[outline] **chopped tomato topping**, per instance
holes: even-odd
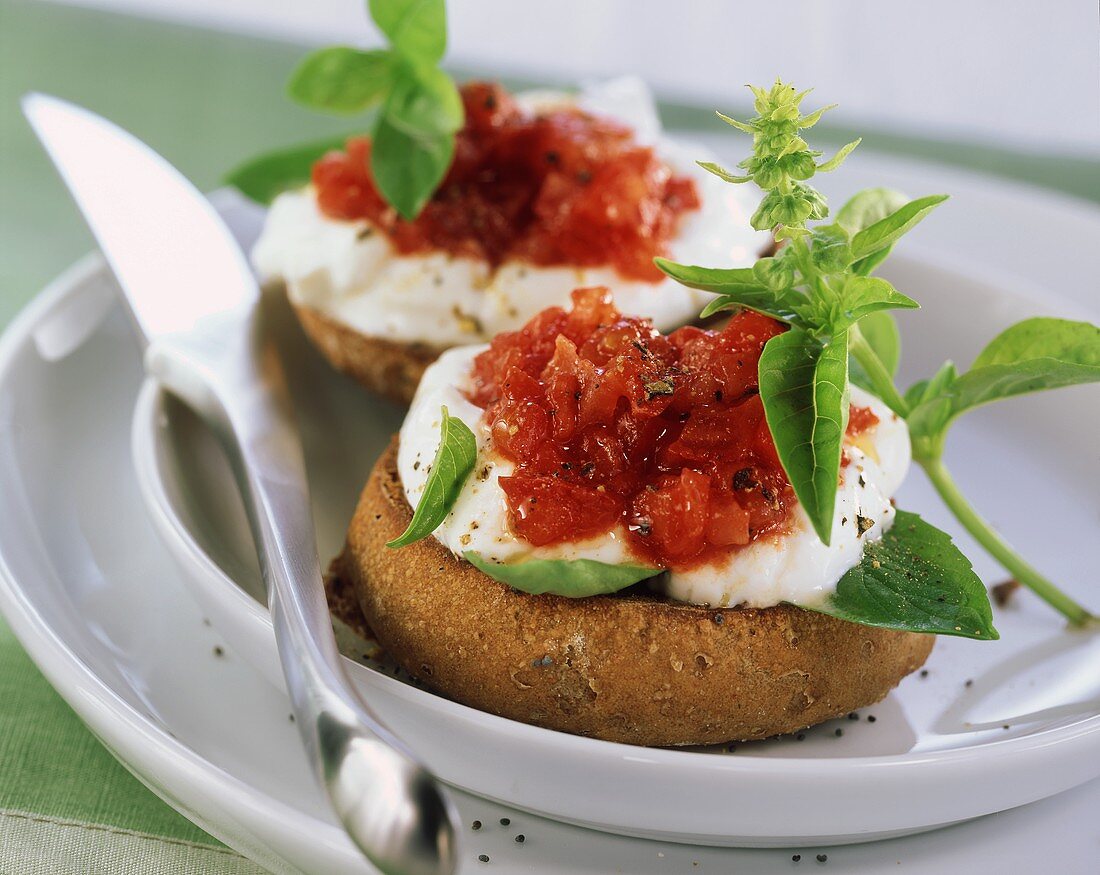
[[[852,407],[850,411],[849,419],[846,432],[849,436],[854,437],[871,430],[879,423],[879,419],[873,411],[868,408],[858,407]]]
[[[453,162],[440,188],[415,221],[400,218],[375,189],[370,170],[370,141],[362,136],[348,139],[345,151],[329,153],[315,164],[312,175],[322,213],[343,220],[366,219],[388,235],[399,252],[404,254],[441,250],[457,256],[483,259],[495,266],[510,258],[540,265],[612,266],[624,277],[655,282],[663,277],[653,264],[653,256],[665,254],[683,214],[700,206],[693,180],[677,175],[648,147],[637,145],[629,128],[570,108],[529,114],[500,85],[472,82],[461,89],[467,121],[457,136]]]
[[[584,539],[622,527],[632,551],[644,561],[677,568],[703,562],[786,528],[796,499],[777,456],[758,391],[758,366],[763,344],[786,329],[781,323],[751,311],[740,312],[720,331],[686,327],[664,337],[646,320],[620,315],[605,288],[575,290],[572,311],[552,307],[540,313],[519,331],[501,334],[474,361],[468,395],[483,408],[496,451],[516,464],[513,475],[500,478],[515,533],[537,546]],[[870,410],[852,407],[848,431],[853,434],[872,428],[878,420]]]

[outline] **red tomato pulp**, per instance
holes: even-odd
[[[457,136],[454,160],[443,182],[416,220],[401,219],[378,192],[370,173],[370,140],[360,137],[348,139],[345,152],[331,152],[315,164],[312,175],[321,211],[329,217],[346,220],[366,219],[386,233],[398,251],[407,254],[441,250],[457,256],[482,259],[495,266],[511,258],[537,265],[612,266],[625,278],[656,282],[664,277],[653,265],[654,256],[665,255],[683,214],[700,206],[693,180],[676,174],[649,148],[635,144],[631,131],[622,125],[569,108],[540,113],[526,113],[500,85],[474,82],[461,88],[466,123]]]
[[[739,312],[720,332],[687,326],[663,337],[648,320],[623,316],[615,309],[605,288],[574,291],[572,311],[552,307],[538,314],[520,331],[501,334],[473,362],[471,400],[483,408],[496,451],[516,464],[511,476],[501,478],[514,532],[536,546],[578,540],[624,526],[632,551],[645,560],[667,568],[699,564],[786,528],[796,499],[776,454],[758,391],[758,362],[765,342],[786,329],[781,323],[751,311]],[[852,408],[851,431],[866,430],[878,422],[871,410]]]

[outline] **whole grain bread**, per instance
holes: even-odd
[[[575,734],[642,745],[693,745],[764,738],[794,731],[873,704],[924,663],[934,643],[933,636],[872,628],[786,605],[763,609],[715,609],[670,601],[639,586],[616,595],[576,599],[521,593],[488,577],[429,537],[397,551],[384,545],[404,530],[412,514],[396,471],[396,437],[370,476],[349,529],[345,551],[333,567],[354,589],[367,622],[391,657],[424,683],[452,699],[501,716]]]

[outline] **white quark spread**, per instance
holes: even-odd
[[[864,541],[878,539],[896,516],[889,499],[903,482],[910,462],[910,444],[906,426],[879,399],[852,386],[852,403],[872,410],[880,421],[876,427],[845,444],[850,464],[842,468],[830,547],[822,544],[800,505],[793,508],[790,528],[784,535],[762,539],[732,552],[722,561],[664,575],[654,580],[666,595],[676,600],[719,607],[770,607],[785,601],[811,607],[824,601],[834,590],[839,577],[861,560]],[[454,507],[434,536],[457,556],[471,550],[493,560],[510,563],[528,558],[591,559],[607,563],[635,563],[621,530],[581,541],[536,548],[509,531],[506,498],[496,479],[512,472],[514,464],[495,453],[480,409],[468,401],[463,393],[474,358],[485,346],[467,346],[446,352],[425,374],[400,433],[398,468],[409,504],[416,507],[438,446],[441,406],[466,423],[478,439],[478,461]],[[865,531],[858,531],[861,517]]]
[[[253,261],[262,279],[285,281],[293,302],[314,308],[364,334],[400,341],[446,346],[484,342],[501,331],[518,329],[543,308],[568,305],[570,292],[579,287],[603,285],[612,288],[618,308],[624,313],[649,317],[663,331],[693,320],[710,296],[667,280],[655,284],[622,278],[612,267],[586,268],[563,266],[544,267],[509,260],[492,271],[487,262],[440,253],[399,255],[384,234],[363,221],[332,220],[320,213],[312,187],[279,195],[271,206],[262,234],[253,251]],[[640,79],[618,79],[585,90],[573,98],[557,92],[530,92],[517,96],[521,105],[533,110],[569,102],[596,114],[612,117],[632,128],[639,143],[652,146],[676,173],[695,179],[702,208],[685,214],[670,256],[684,263],[737,267],[751,265],[771,236],[748,225],[754,204],[751,190],[727,184],[696,166],[695,160],[708,157],[704,149],[663,138],[652,99]]]

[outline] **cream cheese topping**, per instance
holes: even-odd
[[[730,552],[724,560],[656,577],[653,584],[675,600],[719,607],[738,606],[765,608],[785,601],[811,607],[826,600],[843,574],[861,560],[864,541],[878,539],[896,516],[890,500],[903,481],[910,463],[910,445],[906,425],[875,397],[852,386],[852,403],[870,408],[880,420],[875,428],[845,443],[850,463],[842,469],[830,546],[822,544],[800,505],[795,507],[789,531]],[[401,430],[397,467],[410,505],[417,505],[439,442],[441,405],[471,428],[478,442],[478,463],[448,517],[433,535],[458,557],[470,550],[497,561],[514,562],[529,559],[591,559],[607,563],[636,563],[620,530],[578,542],[536,547],[509,531],[507,506],[497,478],[510,474],[514,465],[494,452],[482,412],[462,394],[475,356],[486,347],[468,346],[448,351],[427,370]]]
[[[626,314],[648,316],[663,331],[693,320],[710,296],[668,280],[652,283],[624,279],[612,268],[544,267],[511,260],[493,270],[483,261],[437,253],[398,255],[384,234],[375,230],[365,221],[330,220],[319,211],[312,187],[281,194],[271,205],[262,234],[253,251],[253,263],[264,280],[285,280],[292,301],[315,309],[364,334],[408,342],[422,342],[441,347],[484,342],[501,331],[518,329],[540,310],[553,305],[567,306],[572,289],[603,284],[613,290],[617,307]],[[680,262],[734,267],[751,265],[771,236],[749,227],[754,195],[746,187],[729,185],[698,167],[694,160],[709,157],[704,149],[663,137],[652,98],[642,81],[625,77],[588,88],[574,98],[558,92],[529,92],[517,98],[531,110],[566,102],[614,118],[631,127],[640,143],[650,144],[676,172],[695,179],[702,207],[686,215],[671,248],[671,256]]]

